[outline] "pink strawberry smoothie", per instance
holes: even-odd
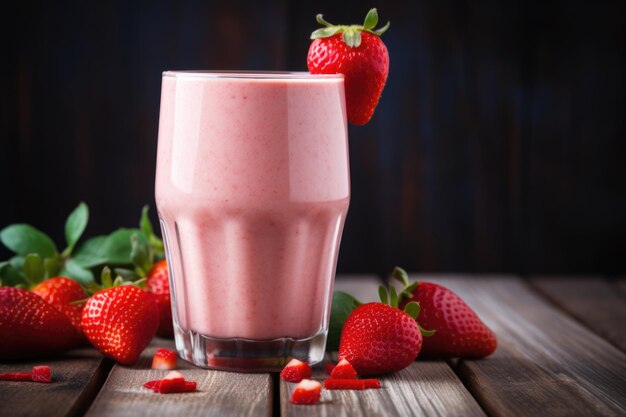
[[[286,337],[300,339],[312,337],[326,330],[340,238],[350,198],[345,98],[343,76],[313,76],[307,73],[260,73],[165,72],[163,77],[156,179],[156,202],[169,254],[168,259],[172,273],[175,323],[184,331],[192,331],[215,338],[237,338],[267,340]]]

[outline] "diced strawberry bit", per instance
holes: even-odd
[[[153,380],[145,383],[143,386],[148,389],[158,392],[159,387],[161,383],[161,380]]]
[[[33,381],[32,374],[32,372],[9,372],[7,373],[0,373],[0,380],[11,381]]]
[[[46,383],[50,383],[51,381],[51,372],[50,367],[46,366],[34,366],[32,372],[32,381],[37,382]]]
[[[158,348],[153,358],[152,365],[152,369],[157,369],[170,370],[176,368],[177,359],[177,355],[175,351],[169,349],[163,348]]]
[[[296,404],[314,404],[318,403],[320,398],[321,392],[321,385],[319,382],[307,379],[303,379],[295,388],[292,394],[291,403]]]
[[[286,381],[291,382],[297,383],[305,379],[311,378],[312,370],[308,363],[300,361],[296,359],[292,359],[283,369],[280,374],[280,377]]]
[[[21,381],[38,382],[47,383],[51,382],[51,372],[49,366],[34,366],[31,372],[16,372],[0,373],[0,380],[13,381]]]
[[[336,365],[335,365],[331,363],[326,363],[324,367],[326,374],[331,375],[332,372]]]
[[[171,371],[163,379],[150,381],[146,382],[143,386],[146,388],[162,394],[176,393],[195,392],[198,384],[194,381],[186,381],[181,373],[177,371]]]
[[[350,363],[350,362],[345,359],[342,359],[333,370],[331,373],[331,377],[335,379],[356,379],[357,375],[356,371]]]
[[[362,380],[354,379],[339,379],[329,378],[324,381],[324,387],[329,390],[362,390],[366,387]]]
[[[362,381],[364,384],[364,388],[367,389],[371,388],[376,389],[382,388],[381,387],[380,380],[378,379],[363,379],[359,381]]]

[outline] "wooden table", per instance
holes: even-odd
[[[198,382],[199,392],[191,394],[158,395],[141,387],[145,381],[158,378],[167,371],[150,370],[151,356],[157,346],[173,346],[171,341],[156,339],[134,367],[126,367],[114,364],[91,349],[76,350],[59,359],[25,363],[0,363],[0,372],[12,370],[29,370],[34,364],[45,363],[53,367],[53,384],[0,382],[0,416],[151,416],[378,416],[626,416],[626,280],[609,281],[600,277],[533,277],[525,280],[515,276],[417,275],[412,276],[438,282],[452,289],[468,302],[498,335],[499,347],[495,354],[483,360],[417,361],[405,370],[382,378],[383,389],[360,391],[323,391],[321,404],[313,406],[294,406],[288,402],[294,384],[282,382],[272,374],[241,374],[199,369],[180,361],[186,377]],[[376,299],[379,280],[372,276],[344,276],[338,278],[336,288],[352,293],[364,301]],[[323,371],[317,369],[315,377],[324,378]]]

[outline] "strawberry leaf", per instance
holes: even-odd
[[[73,259],[75,262],[85,268],[89,268],[104,264],[108,261],[104,253],[104,247],[107,242],[108,236],[97,236],[87,240],[74,252]]]
[[[150,219],[148,215],[149,207],[148,205],[144,205],[142,209],[142,211],[140,221],[140,228],[143,233],[148,237],[154,235],[153,227],[151,223]]]
[[[389,304],[389,300],[387,290],[385,286],[384,285],[380,285],[378,290],[379,294],[379,297],[381,301],[381,303],[385,304]]]
[[[24,258],[23,268],[24,274],[28,280],[32,284],[37,284],[43,281],[44,279],[45,272],[43,260],[42,260],[40,255],[32,253],[28,255]]]
[[[333,295],[327,343],[326,347],[327,351],[335,351],[339,349],[340,338],[343,325],[345,321],[352,311],[362,303],[351,295],[340,291],[335,291]]]
[[[375,28],[378,23],[378,16],[377,9],[375,8],[371,8],[373,9],[370,9],[365,18],[363,26],[364,29],[369,30]]]
[[[59,262],[57,258],[45,258],[43,262],[46,278],[50,278],[58,275],[59,272],[61,268],[61,264]]]
[[[311,33],[310,39],[325,38],[330,37],[338,33],[341,29],[341,27],[336,26],[334,27],[330,27],[320,28]]]
[[[94,282],[94,275],[90,270],[85,268],[72,259],[68,259],[65,263],[64,267],[59,274],[72,278],[84,286],[87,286]]]
[[[361,42],[361,31],[359,30],[347,30],[343,32],[342,37],[345,43],[350,47],[356,47],[360,46]]]
[[[72,212],[68,217],[65,224],[65,234],[66,242],[68,246],[66,250],[63,252],[64,256],[68,256],[72,251],[83,233],[88,223],[89,213],[87,205],[82,201]]]
[[[27,283],[25,276],[16,268],[9,262],[2,262],[0,265],[0,280],[2,281],[2,285],[9,286],[22,286]]]
[[[131,259],[133,263],[139,270],[141,276],[145,276],[150,270],[152,266],[150,248],[147,242],[139,240],[137,234],[133,234],[131,237]]]
[[[406,313],[414,319],[418,317],[421,310],[419,303],[412,301],[407,304],[404,308],[404,312]]]
[[[13,251],[18,255],[25,256],[31,253],[36,253],[43,257],[52,257],[57,255],[57,250],[53,241],[45,234],[32,226],[25,224],[15,224],[5,227],[0,233],[0,240],[5,246]]]

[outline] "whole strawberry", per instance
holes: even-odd
[[[333,25],[325,21],[320,13],[315,20],[325,27],[314,31],[311,36],[312,42],[310,46],[307,58],[307,65],[311,74],[344,74],[347,112],[348,121],[356,125],[364,125],[371,119],[381,95],[387,79],[389,67],[389,58],[387,49],[380,37],[389,27],[389,23],[378,30],[374,30],[378,22],[378,11],[374,8],[368,12],[363,25]]]
[[[26,290],[12,287],[0,287],[0,360],[31,358],[59,354],[75,346],[77,342],[77,334],[69,318],[36,294]]]
[[[143,349],[147,346],[155,334],[159,324],[159,311],[152,294],[133,285],[122,285],[98,291],[85,304],[82,314],[81,326],[86,337],[93,345],[106,356],[110,357],[122,364],[129,365],[135,363]]]
[[[374,302],[361,305],[352,311],[343,325],[339,350],[339,360],[345,359],[350,362],[359,375],[374,375],[397,371],[406,368],[416,359],[422,345],[422,333],[428,334],[428,331],[421,329],[415,319],[419,313],[419,306],[415,303],[411,303],[405,307],[405,311],[397,308],[397,296],[392,288],[391,306],[386,304],[386,291],[381,290],[381,298],[383,303]]]
[[[147,285],[149,290],[154,296],[159,308],[159,315],[160,319],[157,334],[163,337],[173,337],[173,332],[172,311],[171,306],[169,280],[168,268],[165,260],[155,262],[147,277]]]
[[[69,318],[72,324],[80,335],[82,335],[80,324],[83,307],[80,303],[79,305],[71,303],[73,302],[86,299],[87,295],[79,283],[72,279],[67,277],[54,277],[44,281],[33,288],[32,291],[37,294],[64,314]]]
[[[434,336],[425,338],[420,356],[425,357],[448,358],[452,357],[475,358],[483,358],[493,353],[497,347],[497,340],[493,332],[484,324],[473,310],[456,294],[450,290],[440,285],[427,282],[420,282],[409,285],[406,273],[397,267],[393,274],[408,286],[401,293],[401,307],[411,302],[418,302],[421,308],[420,323],[427,328],[435,330]]]

